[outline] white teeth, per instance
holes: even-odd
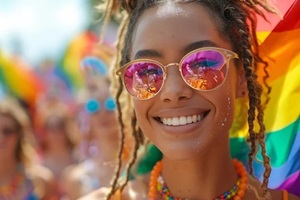
[[[187,124],[187,118],[182,116],[179,118],[179,124],[182,125]]]
[[[163,124],[167,124],[167,118],[163,118],[161,119]]]
[[[201,116],[199,114],[197,117],[198,122],[199,121],[201,120]]]
[[[195,122],[197,121],[197,115],[193,115],[192,117],[192,121]]]
[[[192,123],[193,121],[192,122],[192,118],[193,117],[189,116],[187,118],[187,123]]]
[[[203,114],[199,115],[185,116],[184,116],[169,118],[160,118],[161,122],[166,125],[173,126],[185,125],[188,124],[197,122],[202,120],[203,118]]]
[[[179,119],[176,117],[172,119],[172,124],[176,126],[177,125],[179,125]]]
[[[172,118],[168,118],[166,121],[166,124],[170,124],[171,126],[172,122]]]

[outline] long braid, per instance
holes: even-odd
[[[264,77],[263,75],[262,81],[264,85],[266,88],[266,92],[264,93],[265,97],[266,98],[264,103],[262,103],[262,104],[264,111],[267,105],[270,100],[270,98],[269,94],[270,94],[272,89],[268,83],[267,81],[269,77],[270,77],[267,69],[268,67],[268,63],[264,61],[260,61],[263,65]]]
[[[137,125],[136,120],[137,122],[135,114],[133,114],[131,122],[132,128],[133,138],[134,136],[135,141],[135,145],[133,151],[131,160],[128,165],[126,169],[126,177],[125,181],[122,185],[120,189],[121,189],[121,192],[127,184],[128,183],[131,169],[135,162],[137,157],[137,153],[140,145],[139,143],[139,139],[137,135],[138,131],[137,132],[136,128]]]
[[[270,159],[266,155],[264,138],[264,134],[265,128],[263,122],[263,111],[260,98],[261,96],[261,90],[260,86],[257,81],[257,76],[255,72],[257,68],[257,63],[262,60],[259,56],[258,47],[258,43],[252,41],[256,39],[256,33],[255,29],[256,25],[256,20],[253,16],[255,15],[245,6],[243,6],[236,4],[232,4],[232,7],[229,6],[226,8],[227,12],[224,12],[228,18],[235,22],[233,24],[232,30],[237,29],[237,30],[232,32],[238,32],[238,34],[234,34],[229,37],[233,37],[238,38],[233,48],[239,48],[238,44],[242,44],[241,49],[234,49],[240,54],[243,59],[243,63],[249,94],[248,124],[248,132],[249,134],[247,140],[250,146],[250,151],[248,157],[248,161],[250,174],[253,174],[253,159],[255,158],[257,151],[257,145],[256,141],[258,141],[263,150],[262,154],[264,161],[265,172],[264,173],[264,179],[261,187],[263,191],[263,195],[266,196],[267,194],[267,189],[268,179],[270,175]],[[255,128],[254,124],[257,118],[260,129],[258,133],[254,130]],[[233,38],[230,38],[231,41],[234,41]],[[249,26],[247,26],[247,21]],[[228,30],[228,27],[225,29]]]
[[[251,50],[251,45],[250,41],[252,42],[252,44],[257,45],[257,43],[253,42],[251,41],[256,38],[255,36],[250,40],[249,35],[249,29],[246,28],[245,30],[240,29],[239,33],[242,35],[243,41],[244,56],[243,63],[246,75],[247,82],[247,86],[249,91],[249,111],[248,109],[249,138],[247,138],[247,142],[249,142],[251,146],[250,152],[248,156],[249,162],[250,174],[253,174],[253,166],[252,168],[253,158],[257,151],[256,141],[258,141],[262,149],[261,153],[263,157],[264,165],[265,168],[263,181],[261,187],[263,191],[263,195],[266,196],[268,191],[267,187],[268,185],[268,179],[271,173],[270,160],[266,153],[265,143],[264,139],[265,135],[265,126],[263,122],[264,113],[262,107],[260,98],[262,93],[262,90],[260,86],[257,81],[257,76],[254,71],[257,67],[257,62],[255,62],[257,57],[259,58],[258,51],[253,50],[253,54]],[[254,124],[256,112],[257,110],[257,118],[259,126],[259,131],[256,133],[254,130]],[[256,34],[251,26],[252,35]],[[240,19],[238,22],[242,22]],[[255,49],[258,46],[254,46]],[[253,20],[249,20],[253,22]]]
[[[250,25],[251,27],[250,32],[251,30],[252,43],[253,49],[256,55],[255,54],[254,70],[257,71],[257,63],[261,63],[263,66],[263,70],[264,74],[262,78],[262,82],[264,86],[266,89],[265,97],[266,99],[264,103],[261,103],[264,109],[268,103],[270,99],[269,95],[271,91],[271,88],[267,82],[269,75],[267,68],[268,68],[268,63],[262,59],[259,55],[260,55],[259,48],[259,41],[257,37],[257,33],[256,26],[257,28],[256,12],[261,16],[265,19],[264,20],[268,21],[263,12],[256,8],[256,4],[258,4],[266,10],[270,12],[279,16],[280,16],[280,14],[278,10],[272,7],[268,6],[267,7],[266,1],[260,2],[262,1],[251,1],[251,5],[250,3],[246,3],[249,7],[250,8],[254,8],[255,12],[249,12],[250,16],[247,18],[251,21]]]
[[[258,39],[256,33],[257,21],[255,17],[254,18],[255,13],[251,13],[251,17],[249,17],[251,29],[250,30],[252,38],[252,44],[253,50],[255,53],[255,55],[254,60],[255,58],[254,67],[253,65],[255,73],[256,72],[258,67],[257,63],[261,63],[263,66],[264,76],[263,74],[262,80],[263,84],[267,91],[266,92],[266,99],[264,103],[260,103],[265,107],[269,101],[270,98],[269,95],[271,91],[271,88],[267,82],[268,78],[269,78],[269,74],[267,70],[268,66],[268,63],[262,59],[261,58],[260,56]]]
[[[127,110],[127,112],[133,111],[128,104],[128,101],[126,101],[124,96],[122,96],[123,90],[121,79],[116,79],[113,73],[114,87],[112,88],[118,88],[117,94],[116,96],[118,108],[118,112],[119,114],[118,119],[120,123],[121,133],[121,137],[120,150],[118,156],[118,166],[116,170],[115,176],[114,176],[110,193],[107,195],[107,199],[110,199],[113,194],[119,189],[122,191],[129,181],[130,171],[136,160],[137,156],[137,152],[143,137],[141,137],[141,132],[139,128],[135,128],[136,124],[136,120],[134,115],[131,121],[131,129],[135,144],[134,148],[132,152],[132,156],[126,168],[126,175],[125,180],[121,185],[118,185],[118,181],[120,176],[120,172],[122,165],[122,153],[124,148],[125,138],[125,132],[126,126],[123,121],[123,114],[122,110]],[[127,29],[129,20],[127,14],[123,13],[122,17],[122,21],[119,27],[117,46],[117,49],[123,49],[123,51],[117,54],[115,64],[115,69],[124,62],[128,62],[128,58],[127,53],[122,52],[127,48],[124,49],[123,46],[129,46],[124,44],[125,38],[125,34],[124,34]],[[126,104],[124,105],[120,102],[124,100]],[[126,7],[127,12],[131,7]],[[114,69],[113,72],[114,74]]]
[[[131,34],[123,34],[127,29],[132,30],[135,25],[140,14],[141,13],[137,13],[131,15],[130,19],[125,17],[120,28],[119,36],[118,49],[122,49],[122,50],[119,57],[118,56],[118,61],[116,64],[116,68],[118,65],[122,65],[129,61],[129,55],[131,43]],[[140,129],[136,124],[136,119],[134,116],[131,121],[131,129],[135,144],[132,154],[132,156],[131,160],[127,166],[126,169],[127,172],[125,181],[120,188],[121,192],[127,184],[129,179],[130,171],[134,164],[137,158],[137,154],[140,144],[143,144],[144,139],[142,133]],[[134,4],[132,3],[135,1],[128,1],[124,2],[125,1],[121,2],[123,7],[128,11],[126,12],[132,12]],[[132,110],[129,108],[128,106],[128,110]],[[130,24],[129,26],[128,28],[128,24]],[[117,179],[117,177],[114,178]]]
[[[251,52],[248,50],[246,50],[245,53],[244,66],[245,72],[246,74],[247,86],[249,93],[249,101],[248,118],[248,122],[249,128],[248,126],[249,137],[247,138],[247,142],[249,142],[251,146],[251,148],[250,152],[248,156],[248,162],[249,166],[250,174],[253,174],[253,158],[256,153],[257,149],[256,144],[256,134],[254,131],[255,112],[257,103],[257,97],[255,92],[254,79],[253,80],[251,65],[248,65],[251,63],[250,60],[252,56]]]
[[[122,158],[124,150],[125,136],[125,125],[123,121],[123,117],[122,106],[120,99],[121,96],[123,92],[122,81],[120,78],[116,79],[115,77],[114,71],[115,67],[111,67],[112,85],[112,89],[117,89],[117,91],[112,91],[117,93],[115,97],[117,106],[118,116],[118,118],[120,129],[121,136],[118,154],[118,162],[116,169],[115,174],[112,180],[111,187],[111,189],[109,193],[105,199],[109,200],[113,194],[119,189],[118,182],[120,176],[122,165]],[[117,37],[119,38],[116,45],[117,49],[121,48],[123,44],[124,32],[126,28],[127,19],[128,18],[124,17],[119,29],[118,35]],[[118,4],[114,1],[108,1],[108,3],[106,7],[106,15],[104,15],[105,24],[108,24],[109,21],[112,16],[111,16],[113,13],[113,9],[116,9],[116,4]],[[114,65],[118,65],[121,55],[118,51],[114,64]],[[104,34],[103,31],[102,34]]]
[[[265,127],[263,123],[263,119],[264,115],[263,113],[263,109],[260,103],[260,99],[259,99],[257,108],[258,112],[257,115],[257,119],[260,126],[260,129],[258,135],[258,141],[261,147],[261,153],[263,157],[264,165],[265,168],[263,181],[262,184],[262,188],[265,195],[267,193],[268,183],[268,179],[271,173],[270,159],[266,154],[265,135]],[[257,87],[258,92],[256,93],[261,94],[262,91],[260,87]]]
[[[97,9],[101,12],[103,10],[107,11],[102,13],[104,13],[104,14],[100,20],[104,21],[103,22],[102,29],[100,33],[100,39],[103,39],[106,31],[106,29],[111,19],[112,14],[114,10],[115,1],[111,0],[113,1],[108,1],[107,4],[106,4],[103,6],[100,5],[95,8]]]
[[[141,127],[138,127],[137,134],[138,139],[140,144],[143,145],[141,144],[145,144],[145,139],[141,129],[139,128]]]
[[[265,169],[264,174],[262,185],[263,193],[264,194],[266,195],[268,190],[268,178],[270,177],[271,171],[270,159],[267,155],[266,153],[265,136],[265,126],[263,122],[264,118],[264,113],[263,108],[260,97],[261,97],[262,93],[262,89],[260,85],[258,83],[256,79],[258,77],[255,77],[255,81],[254,83],[256,87],[256,92],[258,97],[257,100],[257,108],[256,106],[257,112],[257,120],[260,128],[257,134],[257,139],[261,147],[261,154],[263,158],[263,164]]]
[[[120,86],[118,92],[116,96],[117,109],[119,114],[118,116],[118,120],[120,124],[121,132],[121,140],[118,155],[118,164],[116,170],[115,175],[111,184],[111,190],[108,195],[107,198],[107,200],[111,199],[110,198],[115,192],[118,187],[117,186],[120,173],[122,165],[122,154],[124,147],[125,136],[124,129],[124,124],[122,118],[121,104],[120,103],[119,98],[122,92],[123,88],[121,87]],[[119,79],[120,83],[121,81],[121,79]]]
[[[253,72],[254,54],[253,56],[252,50],[250,32],[249,28],[246,24],[246,20],[248,16],[244,6],[240,5],[242,3],[235,3],[231,2],[224,10],[224,14],[226,21],[222,24],[223,26],[222,33],[224,33],[224,30],[232,30],[233,34],[229,34],[229,41],[233,41],[233,49],[239,54],[242,59],[243,64],[242,65],[244,69],[247,83],[247,87],[249,92],[248,125],[248,134],[247,142],[250,143],[250,151],[248,155],[248,160],[249,170],[250,174],[253,174],[253,168],[252,164],[253,162],[253,158],[257,150],[256,142],[256,135],[254,129],[255,113],[257,102],[256,91],[254,83]],[[216,12],[217,13],[221,12],[218,9]]]

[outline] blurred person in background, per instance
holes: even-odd
[[[62,188],[62,173],[65,168],[78,162],[78,157],[75,150],[76,140],[74,130],[74,125],[70,110],[68,108],[63,102],[56,102],[56,103],[45,101],[39,104],[37,113],[39,132],[39,138],[40,160],[41,164],[51,170],[54,176],[55,184],[55,191],[56,197],[60,199],[64,192]]]
[[[52,173],[48,169],[37,164],[37,154],[33,145],[34,143],[34,138],[32,131],[31,123],[27,114],[18,102],[14,99],[10,97],[1,97],[0,100],[0,172],[0,200],[33,200],[37,199],[46,200],[53,200],[52,196],[53,192],[53,178]]]
[[[76,199],[79,197],[100,187],[108,186],[114,174],[118,152],[119,134],[118,124],[115,111],[116,107],[115,101],[111,94],[109,76],[107,67],[110,63],[108,58],[112,58],[113,54],[109,53],[113,51],[109,46],[101,44],[103,45],[97,47],[98,52],[103,53],[100,55],[96,53],[97,56],[92,56],[84,58],[82,62],[82,68],[85,80],[85,87],[83,92],[79,96],[79,100],[78,125],[81,136],[81,154],[83,161],[79,164],[66,169],[64,177],[67,194],[66,199]],[[124,157],[128,156],[126,152],[122,152]]]

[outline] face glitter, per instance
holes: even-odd
[[[182,9],[178,6],[176,6],[176,2],[175,2],[171,0],[169,0],[166,4],[160,7],[157,12],[158,16],[164,18],[171,16],[169,15],[174,16],[182,16],[186,15]]]

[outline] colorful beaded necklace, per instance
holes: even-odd
[[[0,198],[1,196],[5,197],[8,197],[12,195],[16,194],[17,190],[20,185],[24,180],[25,179],[23,174],[20,173],[16,175],[9,184],[5,185],[1,185],[0,188]]]
[[[235,200],[240,200],[244,198],[246,187],[247,189],[248,178],[246,169],[242,163],[235,159],[234,158],[233,163],[236,171],[239,177],[239,178],[237,182],[233,187],[233,188],[228,191],[225,192],[219,196],[213,199],[214,200],[227,200],[232,198]],[[160,174],[162,167],[162,163],[160,160],[155,166],[152,171],[151,174],[149,186],[149,200],[155,200],[156,198],[156,193],[159,192],[161,196],[162,196],[164,200],[184,200],[184,199],[171,196],[171,194],[168,188],[161,175]]]

